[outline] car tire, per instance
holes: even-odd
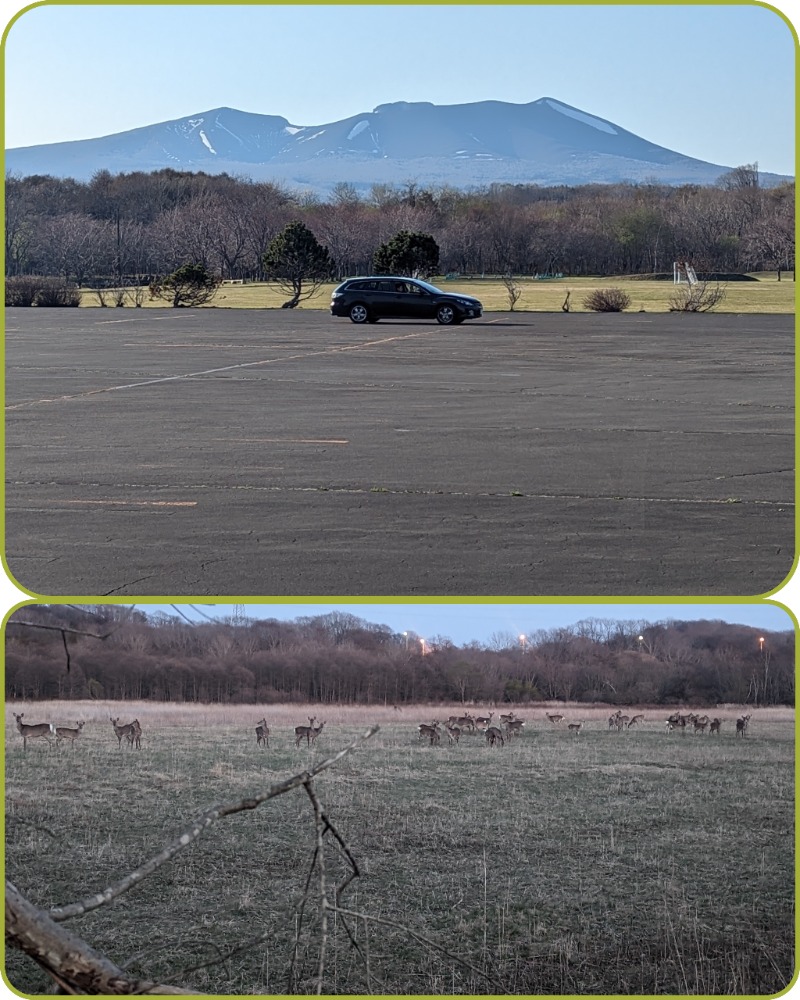
[[[352,322],[358,324],[366,323],[370,317],[369,311],[365,305],[361,303],[357,303],[352,305],[349,311],[349,316]]]
[[[444,303],[437,308],[436,317],[438,322],[443,325],[451,325],[457,323],[457,316],[453,307]]]

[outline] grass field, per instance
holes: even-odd
[[[252,795],[338,750],[374,722],[382,727],[374,738],[315,780],[318,795],[362,869],[343,896],[342,906],[406,926],[444,947],[448,956],[394,926],[359,920],[353,924],[360,951],[352,949],[339,917],[331,923],[322,993],[457,994],[722,994],[774,993],[788,985],[794,971],[793,713],[789,710],[754,710],[748,739],[735,737],[736,705],[711,711],[723,719],[721,736],[665,734],[665,711],[648,710],[640,730],[608,732],[608,707],[560,706],[568,721],[585,721],[579,735],[550,725],[540,704],[524,712],[526,731],[503,748],[489,748],[480,734],[464,735],[456,746],[431,746],[418,742],[416,725],[459,711],[458,707],[376,708],[269,706],[270,749],[257,749],[254,730],[261,708],[95,703],[9,705],[6,712],[6,875],[35,902],[46,906],[71,902],[100,890],[161,849],[210,804]],[[296,921],[315,842],[311,803],[301,789],[216,823],[189,849],[114,903],[66,925],[131,971],[212,993],[286,993]],[[79,744],[56,749],[36,740],[24,753],[11,710],[31,721],[87,722]],[[301,933],[292,992],[315,992],[320,933],[311,897]],[[44,992],[50,985],[27,958],[11,952],[5,966],[12,985],[24,993]],[[108,717],[140,718],[143,750],[119,749]],[[310,715],[327,722],[314,748],[295,748],[293,729]],[[329,849],[326,878],[335,883],[346,873],[339,853]]]
[[[582,301],[590,291],[599,288],[619,287],[625,290],[632,300],[628,311],[667,312],[676,288],[671,282],[634,279],[623,276],[607,278],[570,278],[544,281],[518,279],[522,294],[515,307],[517,311],[559,312],[569,289],[571,312],[586,312]],[[759,273],[757,281],[727,282],[725,299],[714,311],[733,313],[777,313],[790,314],[795,311],[795,283],[785,274],[779,283],[774,273]],[[224,284],[207,308],[279,308],[288,296],[274,284],[253,283],[244,285]],[[476,280],[432,278],[433,282],[445,290],[473,295],[479,298],[487,311],[508,311],[508,296],[501,281],[492,279]],[[322,285],[311,298],[302,302],[299,308],[329,310],[330,295],[336,283]],[[91,290],[84,290],[81,306],[99,306],[97,297]],[[151,301],[146,294],[143,307],[168,307],[162,300]]]

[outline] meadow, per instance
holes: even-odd
[[[568,290],[570,294],[570,312],[587,312],[582,300],[593,290],[619,287],[629,295],[631,302],[627,312],[668,312],[670,300],[675,293],[676,287],[671,281],[643,279],[639,277],[620,276],[604,278],[570,278],[547,280],[528,278],[515,279],[521,290],[521,295],[515,307],[516,311],[539,312],[560,312]],[[795,282],[785,272],[779,282],[775,273],[759,273],[756,281],[721,282],[725,289],[725,298],[714,310],[719,313],[762,313],[792,314],[795,309]],[[279,308],[288,296],[274,283],[253,283],[241,284],[224,283],[213,300],[205,308]],[[474,295],[482,301],[487,312],[507,311],[509,307],[508,295],[502,281],[496,278],[458,278],[450,280],[441,276],[430,279],[444,290]],[[301,302],[299,308],[309,310],[329,310],[331,292],[337,286],[337,282],[322,284],[311,297]],[[97,294],[88,289],[83,289],[81,306],[99,306]],[[166,308],[164,300],[152,300],[145,293],[142,306]]]
[[[6,705],[6,874],[35,904],[50,906],[74,901],[100,890],[154,855],[211,804],[250,796],[319,762],[377,723],[379,732],[314,780],[316,793],[361,870],[342,893],[341,906],[371,919],[347,918],[354,945],[339,913],[329,915],[323,994],[762,994],[786,988],[794,972],[794,717],[790,709],[754,709],[747,739],[735,736],[736,705],[708,711],[724,720],[720,736],[666,734],[664,710],[646,709],[643,725],[625,732],[608,731],[608,706],[561,705],[566,721],[554,727],[541,704],[517,710],[527,725],[507,746],[490,748],[480,733],[462,735],[458,744],[432,746],[418,739],[417,725],[461,713],[463,707],[203,706],[97,702]],[[99,950],[142,975],[213,994],[315,993],[321,935],[316,875],[299,920],[316,841],[312,802],[301,789],[214,823],[193,845],[116,901],[66,925]],[[11,711],[32,722],[86,723],[75,746],[50,747],[41,739],[24,748]],[[22,993],[46,992],[51,984],[29,959],[13,951],[6,956],[7,978]],[[109,717],[142,723],[142,750],[119,747]],[[329,887],[344,880],[349,867],[331,839],[324,858]],[[326,724],[314,745],[295,747],[293,726],[307,724],[309,715]],[[270,727],[270,748],[257,747],[254,728],[264,714]],[[577,735],[565,727],[571,720],[585,723]]]

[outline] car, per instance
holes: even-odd
[[[347,279],[333,290],[331,302],[331,314],[336,317],[349,317],[354,324],[373,323],[383,318],[436,319],[440,324],[449,325],[459,324],[466,319],[477,318],[482,315],[482,303],[474,297],[456,292],[446,292],[423,280],[409,277],[380,275]]]

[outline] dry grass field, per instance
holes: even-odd
[[[575,312],[587,312],[582,300],[594,289],[621,288],[630,296],[631,303],[627,311],[667,312],[676,287],[669,281],[643,280],[620,276],[607,278],[570,278],[541,281],[528,278],[517,279],[522,293],[515,307],[517,311],[560,312],[566,293],[570,291],[570,309]],[[759,273],[757,281],[722,283],[727,294],[715,311],[721,313],[773,313],[792,314],[795,310],[795,284],[786,273],[779,283],[775,274]],[[268,283],[250,283],[244,285],[224,284],[207,308],[279,308],[288,296],[276,285]],[[432,282],[447,291],[460,292],[479,297],[488,312],[509,310],[508,295],[501,281],[494,279],[460,279],[449,280],[434,277]],[[336,282],[321,286],[312,297],[302,302],[299,308],[328,311],[330,304],[330,296]],[[99,307],[97,295],[87,288],[83,292],[81,306]],[[151,300],[145,295],[143,307],[169,308],[163,300]]]
[[[102,889],[156,853],[210,804],[253,795],[339,750],[373,723],[382,727],[374,737],[315,780],[318,796],[362,870],[343,894],[342,906],[382,920],[352,920],[357,950],[350,943],[340,918],[331,916],[322,993],[403,994],[768,994],[786,988],[794,972],[794,716],[790,710],[754,710],[747,739],[734,734],[739,705],[709,712],[724,719],[720,736],[665,733],[666,711],[646,710],[643,725],[625,732],[609,732],[607,706],[559,706],[566,720],[554,727],[541,704],[518,712],[528,724],[507,746],[490,748],[480,734],[464,734],[457,745],[432,746],[417,739],[417,724],[461,712],[460,706],[393,709],[299,706],[242,707],[50,702],[6,707],[6,876],[43,907],[74,901]],[[291,988],[289,976],[301,903],[316,840],[309,797],[299,790],[219,821],[188,849],[124,896],[67,926],[133,972],[215,994],[315,993],[320,933],[313,888],[298,936]],[[25,752],[11,712],[25,711],[25,722],[86,723],[76,746],[51,747],[38,739]],[[46,992],[49,984],[31,961],[12,951],[5,960],[9,981],[22,993]],[[141,720],[142,751],[118,745],[108,717]],[[312,715],[327,722],[315,745],[295,747],[293,728]],[[332,845],[325,854],[328,881],[341,881],[347,868]],[[269,749],[256,747],[255,726],[264,713],[271,729]],[[579,734],[565,728],[569,721],[585,723]]]

